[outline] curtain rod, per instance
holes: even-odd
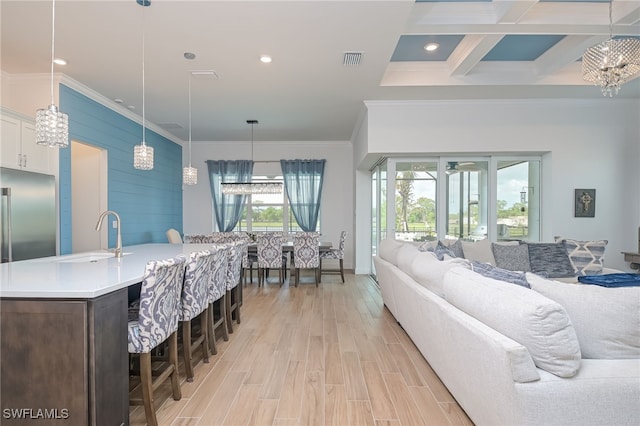
[[[280,160],[263,160],[261,161],[257,160],[253,160],[253,163],[280,163]],[[210,160],[206,160],[205,163],[206,165],[207,161],[212,161]],[[223,160],[226,161],[235,161],[233,160]]]

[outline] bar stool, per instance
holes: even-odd
[[[191,253],[186,263],[179,315],[182,333],[182,342],[185,371],[188,382],[192,382],[194,375],[192,359],[194,350],[201,346],[203,362],[209,363],[209,346],[207,328],[209,297],[211,252],[206,250]],[[192,341],[192,321],[198,318],[200,319],[200,335]]]
[[[130,398],[130,405],[144,405],[147,422],[150,426],[156,426],[157,422],[153,393],[166,379],[171,378],[173,399],[181,400],[181,392],[178,376],[178,350],[177,335],[181,295],[185,269],[186,258],[182,256],[170,259],[147,262],[141,287],[139,310],[137,314],[137,319],[130,319],[128,323],[128,353],[140,355],[140,378],[142,390],[142,400]],[[151,351],[165,342],[169,342],[169,361],[156,379],[153,379]]]
[[[240,282],[241,278],[243,252],[247,250],[248,242],[241,239],[230,243],[230,253],[228,257],[227,282],[226,305],[227,328],[229,333],[233,333],[233,322],[234,316],[238,325],[241,321],[240,310],[242,294],[242,286]]]
[[[211,352],[215,355],[217,354],[216,339],[217,330],[221,327],[223,340],[228,341],[228,335],[226,309],[227,276],[228,260],[228,255],[230,251],[230,246],[226,244],[214,244],[210,251],[211,255],[210,264],[209,300],[208,339]],[[217,307],[218,317],[216,317],[216,309]]]

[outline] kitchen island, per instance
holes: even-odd
[[[209,244],[145,244],[123,247],[123,257],[115,258],[112,252],[100,251],[36,259],[0,264],[0,392],[3,425],[128,425],[128,400],[127,302],[129,287],[141,282],[146,264],[149,260],[163,259],[209,248]]]

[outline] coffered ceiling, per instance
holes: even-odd
[[[251,131],[245,120],[256,119],[261,123],[255,128],[255,141],[268,140],[302,141],[349,140],[366,100],[386,100],[533,98],[603,98],[600,89],[582,80],[580,58],[585,49],[609,37],[609,2],[600,0],[485,0],[295,1],[199,1],[155,0],[145,9],[132,0],[56,0],[56,56],[66,59],[68,64],[55,69],[110,99],[117,99],[138,114],[142,112],[142,38],[145,34],[145,100],[146,118],[182,140],[188,140],[188,85],[191,71],[215,71],[215,75],[192,76],[192,141],[222,141],[249,140]],[[51,1],[0,1],[1,24],[1,68],[8,78],[25,78],[32,74],[46,74],[50,69]],[[613,35],[640,37],[640,0],[613,0]],[[640,99],[640,78],[624,85],[618,97]],[[439,44],[439,49],[428,53],[423,47],[429,42]],[[266,65],[259,60],[260,55],[270,55],[274,61]],[[184,52],[195,53],[195,60],[185,60]]]

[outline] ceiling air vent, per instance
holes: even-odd
[[[362,54],[362,52],[350,51],[352,52],[344,52],[343,59],[343,65],[346,66],[355,66],[359,65],[361,60]]]

